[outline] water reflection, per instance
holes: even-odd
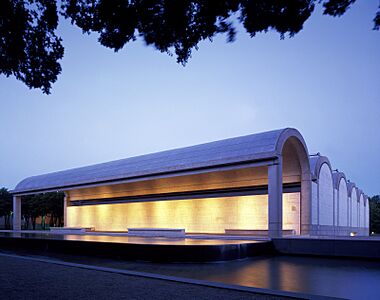
[[[60,259],[81,263],[155,273],[232,284],[306,293],[311,294],[346,298],[351,299],[380,299],[380,262],[370,261],[293,256],[258,257],[239,261],[211,263],[165,263],[151,263],[120,261],[96,258],[62,256]],[[151,238],[128,237],[122,236],[70,235],[32,234],[21,233],[0,233],[0,236],[27,237],[32,238],[46,238],[110,242],[153,243]],[[169,240],[174,243],[218,243],[218,240],[163,239],[157,238],[154,243],[165,243]],[[234,242],[224,240],[223,243]]]
[[[139,271],[156,273],[225,283],[288,291],[327,296],[339,297],[351,299],[379,299],[380,289],[380,262],[339,259],[287,256],[277,256],[275,257],[258,257],[253,259],[231,262],[199,264],[158,264],[135,262],[107,262],[107,266]]]

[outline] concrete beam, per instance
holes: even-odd
[[[311,226],[310,226],[312,222],[311,217],[311,211],[312,207],[311,206],[312,198],[311,175],[307,173],[303,173],[302,175],[301,188],[301,217],[300,215],[301,223],[300,227],[301,233],[301,235],[309,235],[311,232]]]

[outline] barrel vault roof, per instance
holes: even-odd
[[[158,174],[176,172],[222,165],[254,161],[277,157],[280,153],[278,144],[280,139],[283,140],[285,135],[302,137],[297,130],[289,128],[248,135],[182,148],[170,150],[103,163],[25,178],[19,183],[11,193],[17,194],[63,188],[104,182],[115,181]]]

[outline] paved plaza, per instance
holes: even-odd
[[[163,280],[147,278],[72,267],[22,259],[15,257],[8,257],[0,255],[0,288],[2,300],[12,299],[220,299],[224,298],[233,299],[285,299],[280,297],[261,295],[246,292],[174,282]]]

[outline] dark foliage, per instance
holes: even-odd
[[[375,26],[374,24],[374,30],[379,30],[380,28],[380,5],[379,8],[379,13],[378,11],[374,19]]]
[[[63,225],[63,203],[64,195],[61,191],[56,193],[48,193],[23,196],[21,201],[22,205],[21,211],[25,226],[23,229],[28,229],[29,223],[32,224],[33,229],[36,229],[36,221],[40,216],[42,219],[42,228],[45,229],[46,225],[44,221],[48,215],[50,221],[49,225],[58,227]],[[0,216],[5,218],[5,229],[11,229],[11,223],[13,207],[12,200],[12,196],[6,188],[0,188]]]
[[[378,195],[369,199],[370,211],[370,232],[374,232],[376,234],[380,234],[380,196]]]
[[[325,15],[341,16],[356,0],[225,0],[217,1],[195,0],[73,0],[62,0],[59,10],[55,0],[1,0],[0,5],[0,72],[8,76],[13,75],[31,88],[41,88],[47,95],[62,69],[58,61],[63,57],[63,48],[60,37],[56,35],[59,13],[87,33],[95,32],[99,34],[99,43],[118,52],[127,43],[139,37],[160,51],[176,55],[178,63],[185,64],[191,56],[192,50],[197,48],[199,42],[206,39],[211,39],[218,34],[225,33],[229,42],[234,40],[236,34],[233,20],[241,23],[252,38],[258,33],[272,30],[278,32],[283,39],[287,35],[292,36],[302,30],[304,22],[308,19],[314,10],[315,4],[323,3]],[[380,29],[380,16],[377,12],[374,29]]]
[[[339,16],[343,15],[346,11],[356,0],[331,0],[324,3],[324,9],[325,7],[324,13],[332,16]]]
[[[29,223],[31,223],[33,229],[36,229],[36,221],[39,216],[43,220],[41,225],[42,229],[46,229],[46,225],[45,220],[48,215],[49,217],[49,226],[54,226],[56,227],[63,226],[63,203],[64,195],[61,191],[56,193],[52,193],[38,194],[27,196],[22,196],[22,216],[25,222],[26,229],[28,229]]]
[[[12,196],[6,188],[1,188],[0,191],[0,217],[4,217],[5,223],[5,229],[10,229],[11,227],[12,206]]]
[[[41,88],[45,93],[49,93],[51,86],[57,79],[58,74],[61,72],[61,67],[58,61],[63,57],[64,48],[61,43],[61,39],[55,33],[58,23],[58,14],[56,2],[52,0],[29,1],[3,0],[0,3],[0,72],[8,76],[13,75],[31,88]]]

